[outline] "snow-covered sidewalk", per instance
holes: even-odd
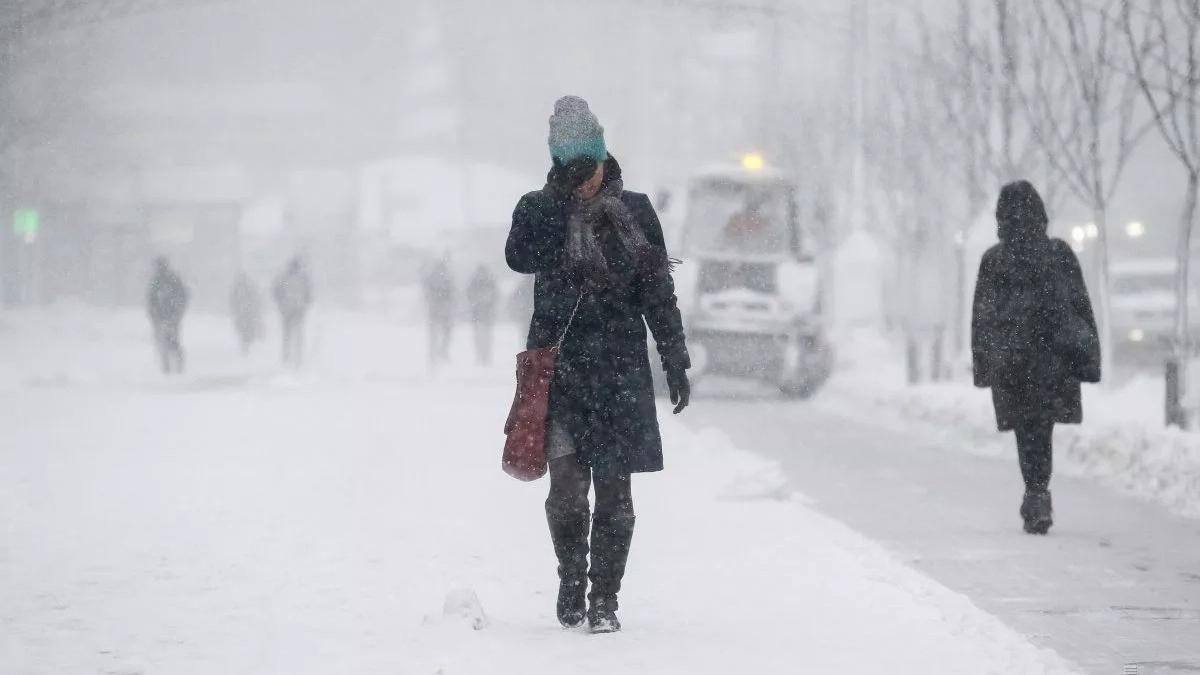
[[[719,432],[694,433],[666,419],[667,472],[634,478],[639,521],[622,601],[623,634],[599,636],[559,629],[553,617],[554,563],[541,509],[546,483],[520,484],[499,470],[500,429],[510,394],[508,368],[478,370],[462,367],[432,377],[408,361],[424,353],[416,332],[358,317],[328,321],[308,372],[281,374],[263,361],[239,369],[225,365],[219,322],[196,321],[194,374],[170,384],[155,380],[145,355],[111,336],[108,345],[118,355],[99,372],[60,361],[42,377],[27,363],[6,365],[20,377],[0,385],[0,526],[0,673],[554,673],[907,672],[1066,672],[1070,666],[844,526],[811,510],[783,482],[777,466],[739,450]],[[486,625],[442,612],[446,599],[464,588],[481,599]],[[16,349],[30,338],[11,314],[0,346]],[[68,343],[70,318],[57,317],[55,342]],[[106,342],[81,339],[77,350],[103,354]],[[93,335],[137,335],[131,326],[93,331]]]
[[[1055,430],[1055,469],[1065,474],[1087,478],[1115,490],[1158,504],[1178,515],[1200,519],[1200,434],[1163,427],[1163,378],[1141,375],[1114,387],[1084,385],[1084,425],[1058,425]],[[844,337],[839,353],[839,370],[817,403],[827,409],[868,416],[877,422],[890,423],[906,429],[921,424],[925,431],[934,431],[953,441],[945,444],[982,455],[1010,457],[1014,450],[1012,435],[997,433],[989,390],[976,388],[967,380],[905,386],[902,353],[896,347],[869,333]]]

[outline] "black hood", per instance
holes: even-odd
[[[1020,180],[1005,185],[1002,189],[997,203],[996,212],[999,240],[1004,243],[1019,243],[1045,239],[1047,235],[1048,218],[1043,201],[1034,186],[1028,181]]]

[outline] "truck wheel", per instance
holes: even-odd
[[[827,378],[828,373],[806,366],[802,351],[804,349],[798,340],[793,339],[785,344],[782,355],[783,363],[783,371],[777,381],[778,389],[784,397],[791,399],[808,399],[820,388]]]

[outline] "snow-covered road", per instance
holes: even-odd
[[[1014,456],[999,458],[976,455],[951,446],[956,441],[953,430],[936,429],[886,416],[874,419],[836,387],[811,403],[799,404],[766,398],[723,396],[719,386],[697,400],[686,422],[696,428],[716,427],[762,455],[778,460],[791,486],[814,500],[814,508],[843,522],[897,554],[912,567],[963,594],[1039,644],[1052,648],[1089,672],[1115,673],[1128,664],[1141,664],[1143,672],[1194,672],[1200,669],[1200,520],[1179,518],[1158,507],[1079,478],[1058,475],[1053,482],[1057,524],[1047,538],[1024,535],[1017,512],[1023,488]]]
[[[553,617],[554,565],[541,510],[546,484],[517,484],[498,470],[499,430],[511,392],[509,368],[478,369],[462,364],[432,376],[423,367],[419,329],[353,314],[315,316],[311,364],[298,374],[276,368],[273,346],[241,362],[223,318],[198,316],[186,326],[191,373],[171,382],[155,374],[143,320],[133,312],[114,318],[77,310],[0,316],[0,673],[466,673],[995,672],[1066,672],[1073,666],[1042,645],[1065,646],[1037,633],[1063,625],[1079,633],[1104,620],[1150,626],[1132,603],[1126,614],[1088,613],[1111,587],[1125,593],[1108,604],[1143,602],[1119,571],[1096,581],[1096,595],[1075,596],[1022,624],[984,583],[1009,561],[1028,578],[1031,607],[1066,575],[1057,568],[1018,564],[1031,548],[1071,541],[1071,497],[1060,505],[1064,524],[1054,537],[1034,543],[1013,526],[1010,506],[949,470],[933,471],[918,461],[884,463],[875,455],[900,436],[814,407],[701,399],[685,421],[666,420],[668,471],[634,480],[639,522],[621,610],[626,632],[601,638],[559,629]],[[488,621],[482,631],[442,611],[445,598],[459,588],[477,593]],[[1171,641],[1196,618],[1183,610],[1136,634]],[[963,512],[940,532],[928,509],[897,498],[899,491]],[[800,464],[797,439],[810,451],[840,459]],[[880,477],[890,475],[893,490],[859,493]],[[1181,599],[1158,598],[1143,607],[1186,608]],[[966,517],[972,492],[987,519]],[[910,528],[885,529],[911,507]],[[1145,551],[1157,567],[1173,552]],[[1195,587],[1182,579],[1162,593]],[[1119,536],[1107,544],[1114,552],[1128,545]],[[745,449],[777,454],[779,464]],[[818,499],[814,509],[794,488]],[[1079,574],[1095,571],[1085,556]],[[516,349],[511,334],[500,353]],[[910,457],[937,456],[928,447]]]

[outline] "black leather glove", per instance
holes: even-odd
[[[686,369],[675,366],[666,368],[665,372],[670,396],[671,403],[675,405],[673,413],[678,414],[687,407],[690,401],[690,382],[688,378]]]

